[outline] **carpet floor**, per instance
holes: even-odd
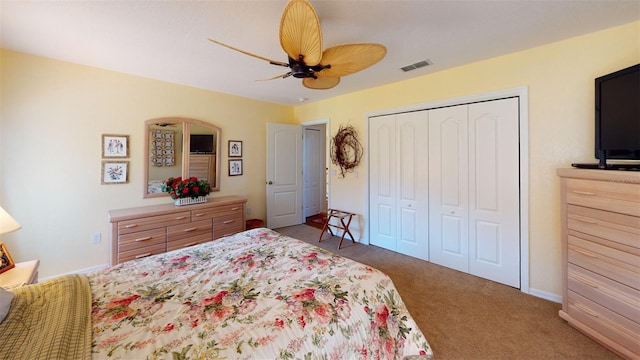
[[[341,250],[337,249],[339,238],[324,234],[322,242],[318,242],[320,229],[305,225],[274,229],[281,233],[307,242],[337,254],[379,269],[390,276],[409,310],[432,347],[435,360],[461,359],[589,359],[598,360],[621,359],[616,355],[570,326],[557,315],[562,305],[526,294],[517,289],[377,247],[344,241]]]

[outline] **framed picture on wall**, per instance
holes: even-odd
[[[229,160],[229,176],[235,176],[242,175],[243,173],[243,166],[241,158],[236,160]]]
[[[102,173],[101,184],[117,184],[128,183],[128,169],[129,161],[102,161]]]
[[[242,141],[239,141],[231,140],[227,143],[229,144],[228,155],[230,157],[242,157]]]
[[[16,266],[5,246],[5,244],[0,242],[0,273],[2,273]]]
[[[102,158],[127,158],[129,150],[129,135],[122,135],[102,134]]]

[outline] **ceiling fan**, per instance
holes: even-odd
[[[341,77],[355,73],[373,65],[383,59],[386,54],[386,47],[380,44],[370,43],[345,44],[331,47],[323,51],[322,42],[322,36],[319,19],[315,10],[307,0],[291,0],[284,9],[281,20],[279,34],[281,46],[288,56],[288,62],[283,62],[266,58],[231,46],[212,39],[208,39],[214,43],[259,59],[267,61],[271,64],[290,68],[289,72],[266,80],[282,79],[292,76],[296,78],[301,78],[304,86],[311,89],[329,89],[338,85]]]

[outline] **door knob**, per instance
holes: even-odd
[[[274,183],[272,181],[268,181],[267,183],[268,185],[272,185]]]

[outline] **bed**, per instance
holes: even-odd
[[[432,357],[431,348],[408,311],[389,277],[377,270],[268,229],[258,228],[200,245],[125,263],[84,275],[69,275],[13,290],[15,296],[6,319],[0,325],[0,354],[21,354],[31,359],[52,358],[46,354],[60,354],[55,358],[130,359],[428,359]],[[37,333],[42,327],[54,338],[49,344],[44,340],[47,336]],[[23,335],[13,327],[28,328]],[[35,316],[30,326],[26,319]],[[55,304],[60,299],[65,305]]]

